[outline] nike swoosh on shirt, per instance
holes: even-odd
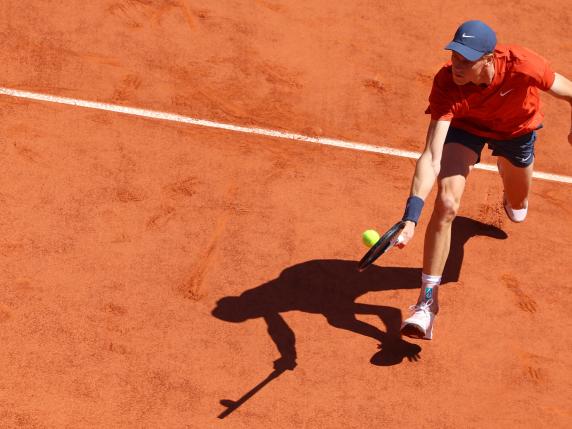
[[[503,97],[512,91],[514,90],[512,89],[510,89],[504,92],[501,91],[500,94],[501,97]]]

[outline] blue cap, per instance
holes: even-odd
[[[487,25],[483,21],[473,20],[463,23],[457,30],[453,40],[444,48],[447,50],[452,50],[458,53],[470,61],[476,61],[484,55],[494,51],[497,42],[495,32]]]

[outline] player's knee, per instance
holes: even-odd
[[[435,206],[435,211],[441,223],[451,223],[457,215],[459,209],[460,203],[457,199],[450,195],[441,195],[438,199]]]

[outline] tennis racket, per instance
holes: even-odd
[[[399,221],[380,237],[380,239],[375,243],[358,263],[358,271],[363,271],[382,255],[394,246],[398,241],[399,236],[405,225],[405,221]]]

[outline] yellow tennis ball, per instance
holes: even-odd
[[[366,230],[362,235],[362,240],[364,244],[368,247],[372,247],[380,238],[380,237],[379,233],[374,230]]]

